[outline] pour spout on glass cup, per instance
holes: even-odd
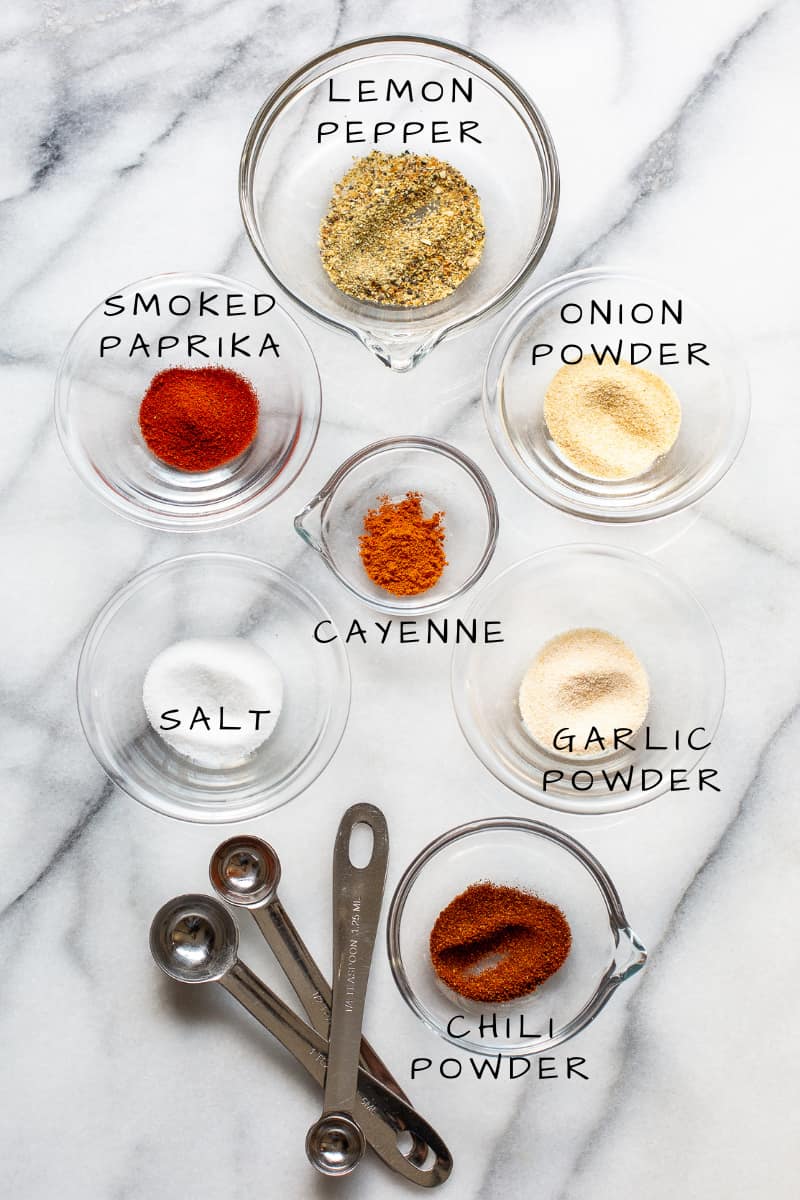
[[[327,495],[325,489],[307,503],[303,509],[294,517],[294,528],[298,535],[314,550],[327,559],[328,557],[322,537],[323,509]]]
[[[628,923],[627,918],[621,908],[615,912],[616,905],[612,902],[612,931],[615,943],[611,964],[593,1000],[593,1015],[597,1015],[605,1006],[621,985],[632,978],[645,966],[648,955],[646,948]]]
[[[614,962],[616,969],[612,978],[616,985],[629,979],[645,966],[647,959],[647,951],[635,932],[626,924],[617,930],[617,944]]]
[[[376,331],[368,329],[355,329],[356,334],[366,349],[373,353],[381,363],[397,373],[408,373],[431,352],[446,335],[448,326],[443,325],[437,330],[433,330],[427,337],[420,339],[418,335],[410,331],[404,332]]]

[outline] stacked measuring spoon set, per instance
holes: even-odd
[[[255,836],[238,835],[222,843],[212,855],[209,874],[216,895],[186,894],[167,901],[154,916],[150,931],[150,950],[157,965],[170,979],[187,984],[219,983],[272,1034],[323,1088],[322,1113],[306,1134],[305,1149],[309,1161],[323,1176],[346,1176],[355,1170],[369,1145],[390,1170],[421,1187],[435,1187],[446,1181],[452,1170],[452,1158],[442,1139],[416,1110],[361,1031],[371,962],[384,890],[389,841],[385,816],[375,805],[361,802],[350,807],[340,822],[333,851],[333,985],[329,985],[278,898],[281,864],[273,847]],[[239,930],[229,906],[249,910],[296,994],[308,1020],[298,1015],[238,957]],[[355,834],[366,827],[371,844],[367,861],[354,861]]]

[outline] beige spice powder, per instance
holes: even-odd
[[[320,228],[319,245],[323,267],[336,287],[356,299],[386,305],[413,307],[433,303],[451,294],[478,265],[484,248],[485,230],[478,193],[455,167],[432,156],[407,153],[394,155],[376,151],[358,160],[335,186],[330,206]]]
[[[562,455],[583,474],[604,479],[626,479],[638,476],[649,470],[657,458],[671,449],[678,436],[681,420],[681,406],[674,392],[661,376],[625,362],[600,364],[585,358],[578,363],[563,366],[550,381],[544,400],[544,418],[549,432]]]
[[[597,754],[597,748],[585,750],[585,743],[594,729],[599,732],[607,748],[613,745],[614,730],[630,729],[634,734],[646,720],[650,699],[649,679],[641,661],[623,640],[606,631],[593,628],[576,628],[554,637],[543,646],[528,668],[519,690],[519,707],[524,725],[534,741],[553,752],[555,734],[564,729],[575,736],[573,754]]]

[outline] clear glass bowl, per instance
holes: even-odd
[[[749,421],[750,399],[747,371],[730,338],[695,302],[676,287],[606,267],[566,274],[542,286],[509,316],[491,348],[484,379],[484,412],[490,436],[502,460],[522,484],[547,503],[569,514],[597,521],[627,523],[644,521],[677,512],[698,500],[724,476],[739,452]],[[577,470],[560,453],[549,434],[543,416],[544,395],[561,362],[561,347],[627,347],[632,340],[652,347],[676,342],[678,363],[662,365],[653,357],[639,364],[661,375],[678,395],[682,408],[681,428],[675,445],[642,476],[625,480],[595,479]],[[695,351],[711,365],[688,364],[688,342],[705,344],[707,349]],[[606,325],[592,304],[611,305],[612,324]],[[534,348],[552,346],[552,354],[537,349],[537,364],[533,365]],[[681,325],[669,314],[680,306]],[[655,319],[646,321],[650,305]]]
[[[535,1055],[548,1052],[585,1028],[599,1013],[620,984],[640,970],[647,959],[643,945],[631,929],[614,884],[602,866],[586,848],[564,832],[538,822],[512,817],[474,821],[449,831],[424,848],[405,871],[392,898],[388,916],[387,937],[391,968],[402,997],[426,1026],[460,1049],[475,1054]],[[489,1006],[465,999],[442,984],[432,967],[429,951],[429,936],[439,912],[471,884],[484,880],[529,891],[558,906],[567,918],[573,941],[565,964],[532,994],[512,1002]],[[482,1017],[485,1036],[478,1035]]]
[[[213,823],[254,818],[283,805],[310,785],[330,760],[343,735],[350,704],[350,674],[346,655],[339,639],[320,645],[312,635],[317,622],[331,618],[318,600],[281,570],[253,559],[225,553],[203,553],[166,560],[134,577],[111,598],[97,616],[85,640],[77,675],[78,709],[83,728],[93,752],[112,780],[132,797],[156,811],[190,821]],[[186,638],[244,636],[271,655],[284,680],[283,708],[272,736],[249,758],[237,767],[221,770],[199,766],[173,751],[149,725],[142,702],[143,679],[154,658],[173,643]]]
[[[707,733],[693,737],[695,744],[711,741],[720,721],[725,689],[724,665],[719,641],[708,615],[682,582],[655,561],[626,550],[598,545],[569,545],[541,552],[512,566],[481,591],[469,608],[467,619],[500,621],[504,642],[488,645],[460,643],[453,651],[451,683],[454,706],[461,729],[476,755],[495,777],[525,798],[554,809],[576,813],[603,813],[632,808],[662,795],[672,782],[671,770],[693,771],[705,752],[687,745],[686,734],[701,726]],[[537,744],[524,728],[518,705],[518,688],[531,661],[546,641],[572,628],[596,627],[622,638],[640,659],[649,676],[651,696],[645,726],[632,740],[637,750],[610,750],[601,755],[564,755]],[[610,789],[602,776],[632,768],[631,790]],[[543,787],[543,773],[548,770],[564,772],[564,779]],[[591,772],[591,786],[584,775],[577,785],[586,791],[574,790],[569,782],[574,771]],[[645,728],[651,728],[651,743],[664,749],[644,749]],[[654,774],[645,777],[645,791],[641,774],[643,768],[663,773],[660,782]],[[674,749],[675,731],[681,731],[680,749]]]
[[[399,372],[412,368],[445,337],[487,315],[509,300],[537,265],[551,236],[558,206],[559,180],[556,157],[549,131],[535,105],[520,87],[493,63],[467,49],[435,39],[397,35],[362,39],[336,48],[304,65],[279,87],[260,109],[245,140],[240,169],[240,201],[246,229],[260,260],[284,290],[310,314],[356,337],[384,363]],[[376,148],[389,153],[410,152],[437,156],[455,165],[479,192],[487,231],[482,262],[456,291],[442,301],[415,309],[367,304],[348,297],[331,283],[321,264],[317,236],[335,184],[358,157]],[[431,121],[448,120],[450,130],[466,119],[479,121],[480,144],[468,141],[435,142]],[[369,130],[377,122],[394,122],[398,128],[377,141],[346,143],[342,130],[347,120],[361,120]],[[415,100],[385,98],[390,78],[401,85],[410,80]],[[369,80],[377,100],[357,101],[359,80]],[[403,125],[410,120],[424,125],[424,131],[403,142]],[[318,141],[318,130],[322,122],[338,122],[337,132]],[[420,98],[423,85],[429,97],[444,90],[444,100],[437,103]],[[466,102],[456,88],[472,89],[472,99]]]
[[[282,493],[299,474],[315,443],[321,414],[321,385],[313,353],[299,328],[287,313],[276,306],[261,316],[254,315],[257,291],[248,284],[219,276],[175,273],[131,283],[114,294],[115,303],[126,306],[123,314],[104,316],[105,302],[93,310],[76,330],[62,357],[55,384],[55,413],[58,432],[67,456],[80,478],[102,502],[129,519],[154,528],[207,531],[228,526],[255,514]],[[218,365],[234,370],[249,380],[260,398],[258,434],[250,447],[235,459],[207,472],[185,472],[163,463],[148,450],[138,424],[139,405],[154,375],[166,368]],[[131,357],[127,352],[137,333],[152,348],[149,358],[140,351]],[[206,343],[193,343],[210,356],[186,353],[188,335],[207,335]],[[133,313],[136,295],[157,297],[148,311]],[[121,345],[99,357],[100,338],[121,337]],[[179,342],[160,357],[154,352],[159,338],[178,338]],[[279,357],[269,348],[262,356],[255,353],[269,334],[278,345]],[[254,351],[251,357],[231,353],[231,336],[239,338],[238,346]],[[227,306],[248,309],[247,315],[227,314]],[[170,304],[181,313],[189,302],[188,315],[170,315]],[[201,294],[207,311],[198,315]],[[257,306],[265,310],[270,300],[260,300]],[[208,312],[210,305],[219,310],[219,317]]]
[[[408,616],[434,611],[468,590],[484,573],[494,553],[499,522],[496,498],[484,473],[466,456],[445,442],[423,437],[401,437],[382,440],[369,445],[344,462],[320,491],[295,518],[295,530],[323,559],[329,568],[350,592],[373,608]],[[446,565],[437,585],[419,595],[395,596],[373,584],[364,569],[358,551],[364,516],[384,494],[397,503],[410,491],[421,491],[425,516],[444,511]]]

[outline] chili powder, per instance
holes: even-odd
[[[366,573],[377,586],[395,595],[415,595],[431,589],[438,581],[447,562],[444,549],[445,531],[443,523],[444,512],[436,512],[429,518],[424,517],[421,492],[409,491],[403,500],[394,503],[387,495],[378,497],[378,507],[367,512],[363,524],[364,532],[359,539],[359,552]]]
[[[153,377],[140,406],[139,425],[146,444],[154,455],[164,463],[188,472],[209,471],[240,455],[254,440],[258,426],[259,400],[251,384],[236,372],[220,366],[194,368],[171,368],[160,372]]]
[[[453,899],[437,917],[430,936],[430,956],[435,973],[449,988],[466,998],[480,1002],[501,1003],[529,994],[560,969],[569,954],[572,938],[567,919],[558,907],[529,892],[488,882],[479,882],[472,885]]]

